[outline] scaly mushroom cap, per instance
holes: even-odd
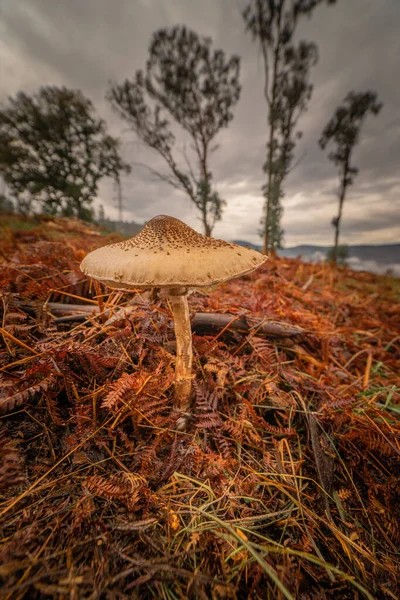
[[[178,219],[168,216],[161,215],[155,217],[148,222],[139,234],[128,240],[102,247],[88,254],[80,265],[81,270],[87,275],[112,287],[124,288],[201,287],[219,283],[251,272],[265,262],[267,257],[256,251],[231,243],[207,237],[197,232]]]

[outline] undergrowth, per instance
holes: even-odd
[[[214,335],[194,334],[193,416],[186,431],[177,431],[173,410],[174,334],[170,308],[147,294],[124,294],[91,284],[78,269],[85,252],[108,241],[72,234],[65,242],[5,240],[0,268],[0,411],[0,485],[2,490],[0,567],[2,599],[72,598],[261,599],[398,598],[400,569],[399,484],[399,315],[397,281],[326,265],[307,265],[297,260],[273,259],[253,274],[189,297],[191,311],[248,315],[262,323],[275,320],[303,328],[301,335],[282,337],[261,336],[256,325],[248,332],[216,331]],[[91,304],[96,311],[80,320],[55,315],[54,303]]]

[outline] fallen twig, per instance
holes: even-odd
[[[258,319],[254,319],[244,316],[237,317],[231,314],[203,313],[195,313],[192,322],[193,333],[200,334],[213,333],[215,330],[226,329],[237,331],[247,332],[254,329],[260,334],[281,337],[288,337],[300,335],[306,331],[303,328],[275,321],[262,322]],[[64,315],[54,319],[55,323],[85,321],[89,315],[100,315],[98,306],[90,305],[55,303],[49,302],[47,305],[49,311],[55,315]],[[100,314],[108,314],[112,311],[117,311],[127,314],[137,307],[128,307],[116,308],[114,305]],[[34,314],[35,310],[32,306],[26,305],[20,307],[29,314]]]
[[[283,337],[287,337],[299,335],[306,331],[302,328],[275,321],[270,321],[262,323],[259,319],[251,319],[245,316],[242,316],[236,319],[234,315],[228,314],[202,313],[196,313],[192,321],[192,328],[195,333],[205,333],[217,329],[222,329],[226,327],[235,331],[249,331],[254,328],[259,333],[274,336]]]

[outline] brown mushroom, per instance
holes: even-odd
[[[192,374],[192,341],[187,294],[190,289],[210,286],[251,272],[264,263],[267,257],[254,250],[231,243],[207,237],[197,232],[178,219],[168,216],[161,215],[155,217],[148,222],[139,234],[129,240],[105,246],[88,254],[80,265],[81,271],[111,287],[125,289],[140,288],[144,289],[157,288],[168,298],[174,315],[176,342],[175,391],[176,409],[188,414],[190,398]]]

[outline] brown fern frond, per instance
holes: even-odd
[[[4,426],[1,426],[0,433],[0,490],[5,490],[11,487],[19,484],[25,480],[22,472],[23,466],[22,460],[17,448],[16,443],[11,440]]]
[[[261,359],[266,362],[271,363],[275,360],[275,349],[271,342],[262,338],[252,337],[249,342],[253,349],[255,354]]]
[[[32,305],[35,311],[36,321],[36,327],[38,331],[42,333],[47,331],[47,332],[51,329],[55,330],[55,326],[52,322],[52,317],[50,313],[47,308],[46,303],[39,301],[33,300]]]
[[[171,409],[171,402],[169,398],[165,397],[157,398],[157,399],[150,397],[146,396],[142,396],[138,398],[138,402],[136,408],[137,411],[143,414],[147,417],[154,417],[159,415],[167,409]]]
[[[163,467],[163,462],[157,455],[157,451],[162,445],[168,436],[168,432],[164,432],[154,438],[154,439],[147,447],[137,448],[136,456],[136,460],[140,465],[142,474],[147,478],[154,480],[158,480],[160,471]]]
[[[123,373],[129,360],[128,357],[123,354],[122,356],[118,357],[118,359],[114,368],[113,375],[114,379],[119,379]],[[105,365],[101,365],[107,368],[109,368]]]
[[[328,402],[324,402],[320,407],[318,412],[322,414],[326,413],[331,414],[333,409],[343,409],[352,406],[356,402],[356,398],[353,396],[349,396],[346,398],[341,397],[337,398],[330,398]]]
[[[149,342],[159,345],[164,341],[165,335],[161,332],[166,323],[165,316],[158,313],[155,316],[154,312],[152,315],[146,315],[139,324],[138,330],[140,337],[144,339]]]
[[[246,412],[250,420],[258,429],[267,431],[274,434],[284,435],[288,436],[296,434],[295,429],[276,426],[266,422],[261,416],[257,414],[256,410],[248,400],[242,397],[242,402],[244,403],[246,408]]]
[[[104,356],[100,354],[96,356],[96,362],[103,367],[109,369],[114,368],[117,366],[121,359],[119,357],[115,356]],[[125,364],[126,360],[126,358],[124,362]]]
[[[129,452],[133,454],[135,447],[135,445],[130,436],[126,433],[122,427],[116,429],[116,431],[122,441],[122,442],[124,446],[128,451]]]
[[[226,363],[223,363],[217,359],[213,357],[214,358],[210,358],[204,366],[204,370],[210,373],[215,374],[216,378],[217,385],[224,387],[227,375],[228,375],[230,368]]]
[[[243,429],[241,421],[232,419],[230,419],[223,422],[222,427],[222,431],[226,432],[234,441],[241,443],[243,438]]]
[[[165,357],[164,357],[159,363],[157,367],[153,373],[153,378],[149,381],[147,390],[148,389],[152,391],[150,392],[157,396],[163,393],[170,388],[174,381],[175,377],[175,373],[173,368],[169,364],[163,371],[163,361],[165,361]]]
[[[180,440],[179,436],[175,436],[172,443],[169,454],[165,457],[163,461],[162,468],[160,469],[158,482],[166,481],[174,472],[179,470],[180,467],[184,460],[185,452],[185,448],[184,443]]]
[[[71,527],[73,531],[80,529],[81,525],[90,518],[93,514],[95,510],[95,504],[93,500],[90,496],[84,496],[79,498],[73,510],[72,517]]]
[[[251,444],[262,451],[263,441],[262,437],[259,434],[252,426],[248,427],[244,427],[244,435],[250,443]]]
[[[25,313],[21,312],[16,312],[15,309],[12,311],[7,311],[4,317],[4,322],[5,326],[10,323],[14,323],[24,321],[27,319],[27,315]]]
[[[67,344],[58,349],[54,355],[54,359],[57,363],[60,369],[64,372],[80,374],[84,373],[90,379],[94,376],[101,379],[105,376],[104,366],[112,367],[118,363],[118,358],[113,356],[105,356],[98,352],[93,348],[87,345],[79,343]]]
[[[247,362],[249,357],[245,355],[241,356],[231,354],[231,353],[219,346],[218,346],[214,353],[219,359],[221,364],[230,365],[230,371],[234,372],[235,376],[235,380],[247,375]]]
[[[68,399],[71,404],[74,404],[77,399],[77,391],[75,385],[74,379],[71,373],[67,371],[67,373],[64,368],[64,372],[63,373],[64,389],[67,395]]]
[[[32,330],[35,326],[35,324],[31,322],[26,324],[27,315],[19,309],[16,305],[13,297],[9,294],[1,294],[0,310],[1,320],[0,322],[7,332],[21,339],[27,338],[26,333]],[[14,346],[14,342],[9,340],[8,343]]]
[[[221,424],[221,420],[218,414],[214,413],[207,413],[205,414],[199,415],[196,423],[196,427],[202,430],[215,429],[219,428]]]
[[[121,377],[115,382],[111,386],[111,390],[103,401],[101,406],[108,409],[113,410],[117,408],[120,403],[122,399],[129,391],[134,389],[138,378],[138,374],[134,373],[129,375],[127,373],[123,373]]]
[[[25,325],[9,323],[4,328],[7,332],[16,337],[21,337],[21,334],[23,334],[30,331],[36,327],[36,325],[31,325],[23,324]]]
[[[48,391],[56,382],[58,377],[57,373],[52,373],[40,381],[29,386],[11,395],[4,397],[0,397],[0,414],[5,414],[19,407],[27,400],[38,393]]]
[[[353,493],[350,489],[344,488],[340,488],[337,492],[337,494],[342,503],[343,502],[344,502],[350,498],[353,494]]]
[[[393,444],[390,443],[390,440],[385,439],[384,437],[377,432],[368,432],[367,434],[362,436],[362,440],[365,445],[370,451],[379,453],[385,456],[399,456],[400,453]]]
[[[369,451],[389,457],[390,456],[399,456],[399,452],[394,444],[390,443],[391,440],[376,431],[372,431],[368,429],[357,428],[350,431],[342,438],[344,439],[353,440],[357,440],[357,442],[361,442]]]
[[[125,504],[127,508],[129,511],[133,511],[137,510],[137,505],[139,501],[145,494],[142,493],[142,491],[137,489],[132,493],[127,496],[125,500]]]
[[[44,399],[48,413],[50,416],[54,424],[58,426],[62,426],[65,425],[65,421],[62,419],[59,406],[55,400],[49,393],[44,394]]]
[[[25,287],[24,291],[21,293],[21,297],[24,298],[37,301],[41,301],[43,303],[50,299],[51,290],[52,286],[51,286],[46,282],[29,281]]]
[[[126,498],[140,488],[147,485],[145,479],[142,475],[135,473],[120,472],[112,475],[106,478],[99,475],[88,476],[85,481],[84,484],[90,492],[98,496],[110,499],[111,500]]]
[[[229,443],[227,439],[219,432],[217,432],[215,436],[214,436],[216,440],[218,446],[222,454],[225,459],[229,459],[231,456],[231,448]]]
[[[196,426],[200,429],[215,429],[222,426],[222,421],[220,416],[217,411],[217,406],[221,393],[219,389],[215,389],[211,391],[202,384],[198,382],[194,382],[194,388],[197,396],[195,417],[196,417]]]

